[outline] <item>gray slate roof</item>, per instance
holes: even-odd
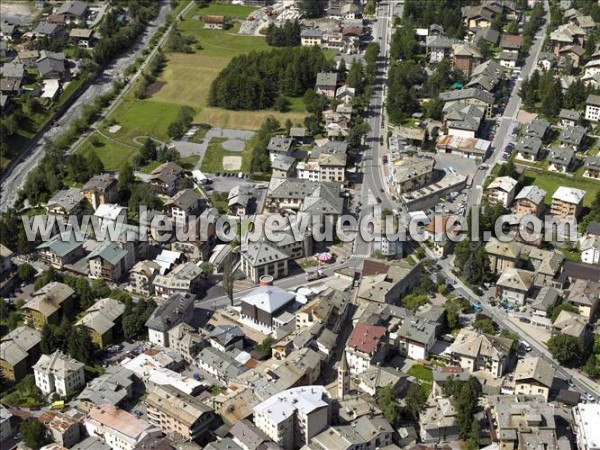
[[[147,328],[159,331],[165,332],[182,322],[185,312],[192,307],[196,298],[194,295],[188,294],[183,295],[179,293],[177,293],[170,296],[166,303],[159,305],[153,312],[151,316],[145,324]]]

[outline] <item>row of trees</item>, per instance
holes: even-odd
[[[159,75],[163,70],[166,59],[163,53],[159,50],[155,56],[151,59],[145,71],[144,70],[142,79],[136,89],[135,94],[138,99],[146,98],[148,89],[152,83],[154,83]]]
[[[523,81],[519,93],[525,109],[532,112],[538,111],[549,117],[557,117],[562,108],[573,109],[579,109],[583,108],[587,96],[595,91],[591,86],[586,87],[584,83],[579,79],[572,82],[563,93],[562,83],[553,70],[547,71],[541,74],[536,69],[529,78]]]
[[[545,13],[542,3],[536,3],[529,17],[529,21],[525,26],[523,32],[523,40],[522,51],[525,52],[530,48],[537,32],[543,23],[545,19],[544,18]]]
[[[212,83],[209,96],[209,105],[234,110],[248,110],[265,109],[273,107],[279,95],[296,97],[304,94],[306,90],[315,86],[317,73],[331,71],[332,65],[317,46],[285,49],[278,49],[267,52],[255,52],[234,57]]]
[[[256,135],[252,152],[252,173],[267,173],[271,170],[269,156],[267,147],[270,140],[281,127],[280,123],[272,116],[268,116],[264,121]]]
[[[170,124],[168,128],[168,134],[170,138],[176,139],[180,139],[190,127],[193,121],[194,116],[195,112],[193,108],[188,106],[183,106],[178,110],[178,115],[175,121]]]
[[[152,162],[156,161],[160,163],[163,163],[171,161],[176,162],[180,157],[179,152],[174,148],[170,148],[164,145],[158,145],[154,139],[148,137],[144,142],[138,154],[135,155],[133,159],[133,164],[135,168],[140,168]]]
[[[301,41],[300,37],[301,31],[300,23],[296,20],[292,21],[286,20],[282,26],[276,26],[272,21],[268,26],[266,34],[266,41],[268,45],[276,47],[295,47],[300,45]]]
[[[198,42],[195,36],[189,35],[182,35],[180,31],[175,28],[171,32],[167,40],[165,45],[165,49],[167,52],[188,53],[194,53],[194,48],[193,50],[192,45]]]
[[[398,124],[419,110],[420,106],[415,93],[414,86],[425,82],[425,75],[419,65],[410,61],[402,61],[392,65],[389,71],[388,80],[387,110],[390,121],[395,124]]]

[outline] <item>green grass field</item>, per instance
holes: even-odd
[[[108,140],[96,133],[95,135],[98,139],[98,146],[93,146],[88,139],[79,150],[83,153],[86,154],[92,151],[96,153],[104,165],[106,170],[112,170],[117,171],[122,168],[126,161],[130,162],[137,150],[116,143]]]
[[[534,170],[525,170],[524,175],[529,184],[534,184],[546,191],[545,202],[549,206],[552,201],[552,196],[559,186],[564,186],[582,189],[586,191],[583,201],[584,207],[590,207],[598,191],[600,191],[600,182],[579,177],[568,177],[553,173]]]
[[[423,381],[430,383],[433,382],[433,377],[432,370],[426,367],[416,364],[408,370],[408,374]]]

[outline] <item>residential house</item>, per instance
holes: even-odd
[[[0,339],[0,371],[5,380],[12,381],[21,380],[35,363],[39,359],[40,351],[41,333],[36,329],[24,326],[19,326]]]
[[[470,80],[466,85],[467,88],[475,88],[493,93],[503,78],[505,69],[500,64],[495,61],[490,59],[480,64],[473,69]]]
[[[453,46],[462,42],[460,40],[448,38],[440,35],[433,36],[427,36],[425,45],[429,63],[433,64],[451,57]]]
[[[274,160],[271,164],[272,176],[278,178],[286,178],[293,177],[295,171],[297,160],[293,156],[281,155],[276,155]]]
[[[185,189],[180,191],[179,191],[168,200],[165,204],[170,210],[170,215],[174,223],[180,226],[187,225],[191,216],[196,216],[200,214],[202,197],[199,193],[191,189]]]
[[[48,215],[61,217],[65,222],[69,216],[77,216],[83,211],[83,202],[84,198],[80,189],[76,188],[71,188],[59,191],[46,203],[45,208]]]
[[[481,40],[482,40],[494,46],[497,46],[500,36],[500,32],[491,28],[479,28],[475,33],[472,38],[472,42],[478,45]]]
[[[528,135],[525,135],[518,141],[514,148],[516,155],[516,159],[534,162],[539,158],[541,152],[542,146],[542,140],[536,137]]]
[[[286,390],[270,397],[253,408],[254,416],[254,423],[258,429],[262,431],[273,441],[281,446],[285,450],[302,447],[308,444],[312,438],[327,428],[329,421],[329,398],[326,388],[320,385],[298,387]]]
[[[559,297],[559,292],[556,288],[549,286],[544,286],[538,291],[537,295],[531,304],[532,309],[534,314],[539,316],[546,317],[553,307],[557,304]]]
[[[564,64],[567,65],[569,60],[572,67],[577,68],[580,66],[585,51],[583,47],[579,45],[567,45],[569,46],[562,47],[559,51],[559,55],[560,61],[564,61]]]
[[[575,159],[575,152],[572,148],[564,147],[550,148],[547,158],[546,158],[549,164],[547,170],[562,173],[566,173],[572,169]]]
[[[267,150],[269,153],[270,162],[273,163],[278,155],[284,155],[289,156],[293,153],[295,146],[295,142],[293,138],[286,136],[280,135],[282,136],[275,136],[271,138],[267,146]]]
[[[596,236],[585,236],[581,238],[579,245],[580,257],[582,262],[589,264],[596,264],[600,262],[600,237]]]
[[[592,122],[596,122],[600,121],[600,95],[589,94],[586,101],[585,119]]]
[[[325,32],[319,29],[302,29],[300,36],[301,46],[321,46],[322,39]]]
[[[60,396],[65,397],[69,395],[74,391],[85,386],[84,364],[63,354],[59,349],[50,355],[42,355],[33,367],[36,386],[46,395],[56,392]]]
[[[544,199],[546,195],[546,191],[534,185],[524,186],[516,196],[513,203],[513,208],[516,215],[532,215],[540,217],[544,209]]]
[[[423,236],[427,242],[431,243],[431,249],[434,254],[439,257],[443,257],[447,255],[451,247],[452,242],[450,237],[454,237],[456,232],[454,228],[455,223],[448,224],[450,217],[446,215],[434,215],[428,224],[423,228]]]
[[[555,66],[556,62],[556,56],[551,52],[541,52],[538,59],[537,64],[539,67],[546,71],[550,70]]]
[[[503,34],[500,45],[501,51],[499,58],[501,67],[502,66],[510,69],[514,69],[517,65],[519,54],[523,41],[523,35],[511,35]]]
[[[315,89],[316,93],[323,95],[330,98],[334,98],[337,88],[337,73],[333,72],[326,73],[322,72],[317,74]]]
[[[513,268],[508,268],[502,272],[496,284],[496,297],[503,303],[508,303],[517,306],[523,306],[528,295],[534,283],[534,273],[529,271]]]
[[[598,180],[600,179],[600,155],[596,155],[594,156],[589,156],[585,159],[584,166],[584,171],[582,175],[584,177],[590,178]]]
[[[125,310],[125,304],[117,300],[110,298],[104,298],[97,301],[90,307],[85,312],[82,318],[75,323],[75,326],[83,326],[89,330],[92,340],[100,349],[112,345],[114,336],[119,331],[122,316]]]
[[[129,272],[130,276],[130,288],[134,293],[148,297],[154,294],[154,287],[153,283],[156,276],[160,273],[161,267],[156,261],[144,260],[135,264]]]
[[[35,49],[31,50],[24,49],[19,51],[17,57],[19,63],[23,64],[24,67],[29,68],[35,67],[36,63],[40,56],[39,51]]]
[[[33,31],[33,35],[37,38],[41,38],[56,39],[60,38],[64,35],[65,31],[64,25],[55,23],[51,23],[46,21],[40,21],[36,27]]]
[[[67,1],[60,6],[55,14],[64,16],[65,20],[68,22],[85,19],[88,12],[88,6],[86,2],[81,1],[77,0]]]
[[[506,208],[508,208],[514,199],[516,188],[518,182],[512,178],[507,176],[495,178],[487,187],[487,197],[490,204],[500,203]]]
[[[277,245],[266,240],[259,241],[243,245],[240,254],[241,263],[240,268],[253,284],[257,284],[262,276],[271,276],[275,279],[281,278],[287,276],[290,256],[281,250]]]
[[[153,284],[156,296],[166,300],[172,295],[178,293],[184,295],[189,293],[194,294],[199,290],[201,281],[202,271],[198,265],[190,261],[177,266],[171,271],[165,275],[161,274],[156,275]]]
[[[328,182],[320,182],[302,179],[290,179],[272,178],[270,182],[267,194],[266,207],[268,212],[276,212],[283,211],[287,213],[294,212],[308,214],[321,217],[325,215],[335,218],[342,214],[344,205],[344,200],[341,196],[341,188],[338,183]]]
[[[249,369],[246,366],[236,359],[234,352],[224,352],[214,347],[205,347],[198,353],[195,364],[200,370],[221,383],[227,385]]]
[[[0,404],[0,441],[2,442],[9,438],[13,433],[13,426],[11,422],[13,415],[7,408]]]
[[[225,18],[224,16],[214,15],[207,15],[202,17],[202,19],[204,23],[204,28],[211,29],[217,29],[222,30],[224,27],[225,22]]]
[[[150,390],[146,399],[148,418],[148,422],[160,428],[170,437],[176,439],[195,440],[205,437],[214,420],[213,410],[200,400],[185,393],[172,386],[155,386]]]
[[[559,141],[561,145],[573,148],[574,151],[580,150],[584,142],[586,135],[586,131],[584,127],[580,126],[575,126],[573,127],[568,127],[563,129],[559,137]]]
[[[13,62],[2,65],[0,72],[1,76],[0,81],[0,91],[6,98],[19,95],[22,90],[22,86],[25,75],[25,65]]]
[[[453,69],[463,72],[466,77],[470,77],[473,71],[482,61],[482,54],[478,47],[471,44],[455,44],[452,49],[452,65]]]
[[[600,282],[590,282],[583,280],[577,280],[569,287],[569,294],[567,297],[567,302],[576,307],[577,307],[579,314],[591,322],[593,322],[600,300]]]
[[[365,372],[372,367],[383,361],[387,353],[388,347],[388,337],[386,327],[367,324],[365,323],[357,323],[346,344],[345,354],[350,374],[355,375],[359,375]]]
[[[155,187],[161,192],[168,195],[172,195],[175,191],[177,185],[183,177],[183,168],[173,162],[165,162],[152,171],[150,175],[150,184]]]
[[[449,135],[445,135],[438,138],[436,145],[436,150],[438,154],[453,154],[462,157],[474,159],[480,158],[482,159],[487,153],[491,145],[491,142],[486,140],[474,138],[464,138],[457,136]]]
[[[502,8],[490,3],[484,3],[484,4],[473,6],[465,6],[462,10],[463,21],[465,28],[474,29],[490,28],[495,17],[502,14]]]
[[[50,79],[64,79],[66,72],[65,61],[65,57],[63,53],[54,53],[41,50],[39,59],[36,62],[40,77],[45,80]]]
[[[587,192],[580,189],[561,186],[559,186],[552,197],[551,214],[557,216],[564,218],[571,217],[578,217],[581,211],[583,198]]]
[[[165,347],[169,347],[169,331],[181,323],[189,323],[193,316],[193,307],[196,297],[191,295],[173,294],[166,303],[161,304],[155,309],[150,317],[145,324],[148,329],[148,339],[151,343]]]
[[[450,355],[453,363],[472,373],[476,371],[482,371],[490,373],[493,377],[498,378],[502,377],[507,367],[513,343],[513,340],[505,337],[488,335],[465,329],[461,329],[452,344],[447,351]]]
[[[185,225],[186,234],[182,240],[175,239],[170,246],[172,251],[180,252],[190,260],[204,261],[208,261],[211,256],[216,239],[216,223],[218,219],[218,210],[209,207],[203,211],[200,215],[186,218],[187,222]]]
[[[121,450],[132,450],[144,448],[145,443],[163,435],[161,429],[143,420],[137,418],[132,414],[112,405],[100,405],[92,408],[87,415],[85,422],[85,428],[90,437],[97,437],[101,439],[111,448],[117,448]]]
[[[394,393],[399,394],[406,390],[409,376],[395,368],[389,367],[374,366],[357,376],[359,383],[358,388],[364,392],[375,397],[380,389],[390,386],[393,390]]]
[[[578,111],[570,109],[566,109],[562,108],[559,114],[560,123],[562,127],[574,127],[580,125],[581,121],[581,115]]]
[[[256,202],[255,189],[249,186],[239,185],[235,185],[230,191],[228,195],[228,213],[235,216],[243,216],[250,215],[256,212]]]
[[[403,321],[396,333],[396,337],[394,341],[398,343],[400,353],[414,360],[425,360],[429,359],[429,353],[436,341],[438,327],[436,323],[418,317],[414,317]]]
[[[241,318],[248,323],[262,327],[269,330],[273,330],[277,325],[275,319],[284,312],[294,302],[296,295],[275,286],[261,286],[255,288],[241,298]]]
[[[233,442],[239,445],[242,450],[258,450],[264,447],[277,444],[272,443],[267,435],[256,427],[248,420],[244,419],[234,424],[231,428],[229,432],[233,438]]]
[[[405,260],[385,261],[369,258],[364,260],[363,265],[361,283],[359,288],[358,301],[394,304],[398,302],[401,296],[408,293],[418,285],[421,274],[421,265],[410,266]]]
[[[198,329],[183,322],[168,330],[168,335],[169,347],[181,355],[188,364],[194,364],[199,351],[206,345],[206,339],[198,333]]]
[[[536,119],[526,125],[525,131],[525,135],[535,137],[539,139],[544,142],[547,137],[550,127],[550,123],[544,119]]]
[[[31,295],[31,296],[22,308],[23,317],[26,324],[30,324],[35,328],[40,330],[47,324],[59,325],[63,316],[69,314],[73,308],[74,296],[75,291],[70,287],[65,284],[53,281],[49,283]]]
[[[69,33],[69,38],[78,46],[87,49],[93,48],[95,41],[94,30],[81,28],[72,28]]]
[[[65,234],[57,234],[46,240],[36,247],[37,253],[40,260],[57,269],[61,269],[66,265],[70,264],[78,260],[83,256],[84,252],[83,248],[84,236],[68,230]]]
[[[86,182],[82,189],[82,192],[86,200],[90,203],[95,211],[100,205],[114,203],[118,197],[117,178],[112,174],[106,173],[104,174],[96,175]]]
[[[553,334],[562,334],[572,336],[583,341],[587,340],[588,334],[588,330],[587,330],[589,323],[587,318],[577,313],[565,310],[562,310],[552,324],[552,328]]]
[[[585,31],[575,24],[571,23],[561,25],[550,34],[550,41],[553,52],[557,57],[560,53],[560,50],[564,48],[575,44],[583,47],[585,43]]]

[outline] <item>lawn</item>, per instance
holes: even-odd
[[[526,170],[524,174],[528,184],[534,184],[546,191],[545,202],[549,206],[552,201],[552,196],[559,186],[564,186],[582,189],[586,191],[583,201],[583,207],[590,207],[598,191],[600,191],[600,184],[596,181],[578,177],[569,177],[553,173],[531,170]]]
[[[209,6],[202,8],[194,8],[191,15],[222,15],[231,18],[235,18],[246,19],[251,13],[257,9],[257,8],[249,6],[215,3],[210,3]]]
[[[88,138],[80,150],[83,153],[95,152],[103,163],[106,170],[112,170],[117,171],[122,168],[126,161],[130,161],[137,150],[108,140],[98,135],[96,135],[98,139],[98,146],[93,146]]]
[[[433,383],[433,377],[432,370],[426,367],[416,364],[408,370],[408,374],[416,378],[428,383]]]
[[[250,166],[252,154],[251,148],[248,144],[243,152],[230,152],[223,149],[221,143],[228,139],[222,138],[212,138],[202,162],[201,169],[204,172],[209,173],[224,172],[222,161],[225,156],[242,156],[242,165],[240,171],[247,173],[250,171]]]
[[[254,10],[254,8],[222,4],[212,4],[206,8],[193,8],[179,25],[179,29],[183,35],[192,35],[197,38],[200,49],[191,54],[173,53],[166,54],[168,61],[158,81],[165,84],[148,99],[138,100],[131,94],[111,117],[123,128],[113,136],[125,142],[132,143],[132,139],[141,135],[151,135],[163,141],[168,140],[167,131],[168,125],[175,120],[179,107],[185,105],[193,107],[196,111],[194,122],[224,127],[257,130],[268,116],[273,115],[283,124],[289,118],[294,124],[301,124],[305,116],[302,99],[292,99],[292,112],[280,113],[272,110],[250,111],[232,111],[219,108],[209,107],[207,101],[211,83],[234,56],[255,51],[271,50],[262,36],[247,36],[236,34],[240,26],[236,24],[230,30],[217,30],[205,29],[202,21],[194,17],[201,15],[225,15],[231,17]]]

